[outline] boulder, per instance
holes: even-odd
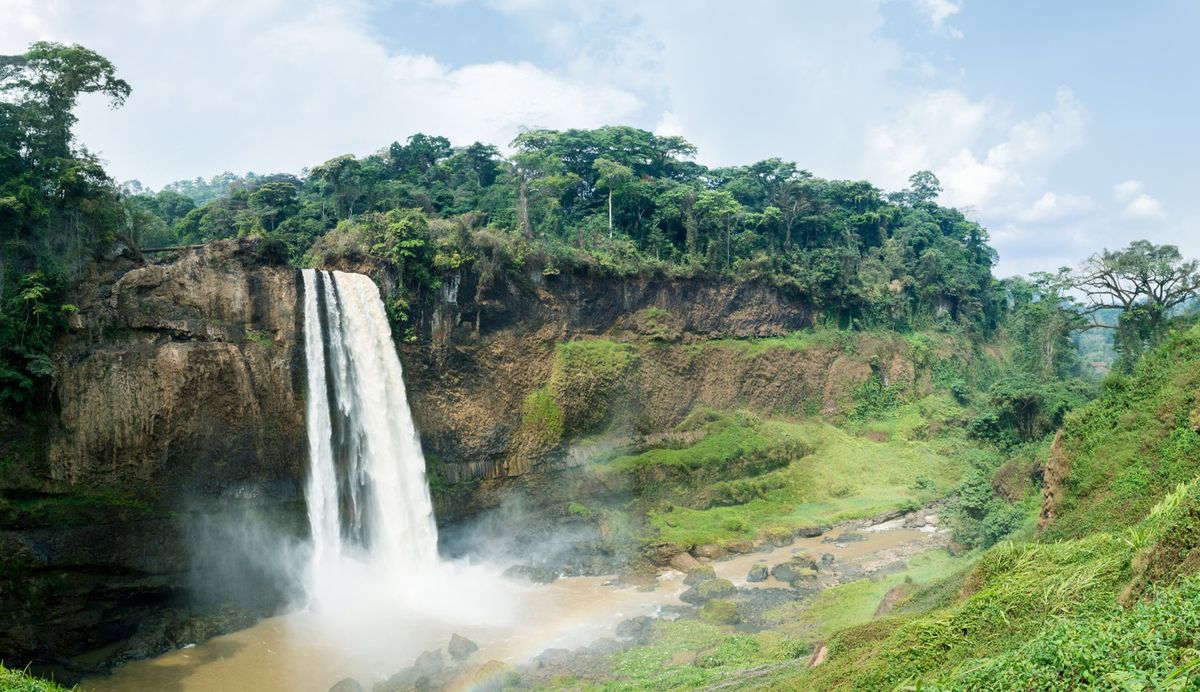
[[[470,639],[461,636],[456,633],[452,635],[447,647],[447,651],[451,658],[457,661],[462,661],[468,658],[479,649],[478,645]]]
[[[707,601],[702,607],[700,614],[701,619],[714,624],[736,624],[739,620],[737,605],[731,600],[722,598],[718,598]]]
[[[551,648],[545,650],[540,654],[531,660],[535,668],[559,667],[564,666],[570,662],[572,657],[572,651],[561,648]]]
[[[756,549],[754,542],[747,540],[737,540],[728,542],[725,547],[728,553],[733,554],[748,554],[754,552]]]
[[[763,539],[770,545],[776,547],[785,547],[793,544],[794,540],[794,535],[788,531],[780,529],[771,529],[764,532]]]
[[[669,562],[669,566],[685,574],[687,574],[691,569],[702,566],[691,554],[684,552],[674,555]]]
[[[831,565],[835,560],[835,556],[830,553],[823,553],[820,557],[820,566],[826,566]]]
[[[679,596],[681,600],[692,605],[699,605],[716,598],[727,598],[737,592],[730,580],[718,578],[703,582],[692,587]]]
[[[587,648],[589,653],[595,655],[608,655],[622,651],[628,648],[634,642],[624,643],[618,642],[616,639],[605,637],[592,642]]]
[[[867,536],[861,532],[851,531],[846,531],[837,537],[827,536],[822,539],[822,543],[847,543],[858,542],[866,540]]]
[[[687,572],[683,583],[686,585],[694,585],[712,579],[716,578],[715,570],[712,566],[706,565],[702,565],[693,568]]]
[[[694,557],[705,560],[719,560],[726,556],[727,552],[722,546],[715,544],[706,544],[693,547],[691,552]]]
[[[776,565],[769,571],[772,576],[779,580],[793,585],[797,582],[811,580],[816,578],[817,560],[806,554],[799,554],[794,556],[787,561]]]
[[[424,652],[417,657],[412,667],[412,671],[415,677],[431,676],[441,672],[444,666],[444,662],[441,648]]]
[[[510,567],[503,572],[503,576],[507,578],[537,584],[547,584],[553,582],[560,576],[558,570],[544,566],[526,565],[515,565]]]
[[[768,567],[764,564],[758,564],[751,568],[747,576],[747,581],[752,583],[763,582],[768,578],[769,574]]]
[[[639,616],[622,621],[616,628],[616,635],[618,639],[627,640],[631,640],[638,643],[644,643],[649,641],[653,633],[654,625],[653,619],[648,616]]]

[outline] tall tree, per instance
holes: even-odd
[[[1158,245],[1139,239],[1122,250],[1101,252],[1092,256],[1074,275],[1074,284],[1089,300],[1084,314],[1094,314],[1102,310],[1119,309],[1120,317],[1115,328],[1117,346],[1126,367],[1146,348],[1159,342],[1165,333],[1170,311],[1195,296],[1200,287],[1200,274],[1197,260],[1184,260],[1177,247],[1172,245]],[[1094,320],[1089,326],[1093,328],[1113,328]]]
[[[596,159],[593,166],[598,174],[597,187],[608,191],[608,224],[609,238],[613,237],[614,230],[613,217],[613,201],[614,193],[628,183],[633,178],[633,172],[631,168],[606,157],[601,157]]]

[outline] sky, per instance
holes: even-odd
[[[82,44],[110,58],[134,91],[124,108],[113,111],[97,96],[80,103],[77,138],[105,161],[112,176],[158,188],[171,181],[226,172],[297,172],[344,153],[366,155],[418,132],[448,136],[457,146],[479,141],[505,146],[522,127],[586,128],[618,123],[685,137],[699,148],[698,161],[707,165],[739,165],[778,155],[822,177],[867,180],[887,191],[901,189],[912,172],[930,169],[943,181],[942,203],[959,207],[987,227],[1001,258],[996,272],[1002,276],[1074,265],[1103,248],[1116,249],[1138,238],[1178,245],[1187,256],[1200,256],[1200,204],[1190,172],[1200,152],[1193,116],[1200,110],[1200,3],[1184,0],[1121,2],[1014,0],[745,0],[722,2],[696,0],[0,0],[0,54],[18,54],[36,39]]]

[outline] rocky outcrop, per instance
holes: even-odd
[[[503,279],[484,286],[473,273],[448,277],[433,303],[414,316],[412,338],[400,346],[413,410],[429,458],[440,517],[452,517],[494,504],[516,485],[535,497],[546,497],[545,474],[584,464],[590,459],[673,433],[674,426],[698,406],[727,411],[743,407],[768,415],[837,414],[853,406],[856,389],[874,376],[881,386],[928,387],[929,367],[916,368],[911,350],[902,338],[847,337],[778,348],[756,348],[748,338],[784,337],[809,326],[812,316],[804,297],[763,284],[694,278],[609,278],[571,274]],[[625,350],[602,388],[594,376],[561,401],[571,373],[564,374],[557,359],[563,344],[577,340],[608,341]],[[561,437],[528,428],[530,396],[547,387],[558,387],[564,433]],[[599,425],[571,430],[585,417],[603,418]],[[575,444],[581,433],[589,437],[585,445]],[[586,399],[586,407],[574,406],[575,399]]]
[[[255,243],[226,241],[162,262],[148,262],[132,252],[93,266],[78,286],[70,332],[55,346],[54,410],[45,418],[43,447],[2,468],[0,481],[0,656],[7,660],[62,660],[84,649],[131,637],[148,653],[155,653],[146,622],[171,608],[174,617],[154,620],[168,643],[193,627],[180,612],[239,599],[228,587],[239,587],[244,605],[270,607],[270,568],[249,544],[256,526],[276,526],[282,536],[301,532],[306,451],[303,403],[303,362],[296,269],[274,263]]]
[[[538,462],[516,436],[526,395],[550,378],[556,345],[574,339],[605,336],[681,345],[717,338],[765,337],[785,335],[809,324],[811,317],[804,303],[763,284],[723,282],[705,279],[609,278],[572,274],[541,276],[522,281],[509,279],[482,286],[473,272],[448,276],[435,300],[415,317],[417,339],[401,346],[414,414],[428,449],[444,463],[442,471],[450,483],[522,476]],[[729,370],[724,363],[699,364],[683,349],[665,349],[661,371],[674,376],[670,382],[640,382],[628,389],[644,391],[652,408],[671,407],[658,417],[675,421],[706,393],[732,399],[763,384],[764,378]],[[704,371],[725,373],[725,380],[744,374],[750,377],[744,386],[728,386],[728,381],[705,381]],[[689,384],[686,392],[673,389],[675,380]]]

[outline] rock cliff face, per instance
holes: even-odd
[[[496,504],[508,487],[527,486],[533,496],[547,494],[539,482],[547,473],[585,463],[590,456],[668,431],[698,406],[727,411],[745,407],[767,415],[832,414],[851,406],[855,389],[876,375],[880,383],[928,388],[928,368],[918,377],[913,354],[902,339],[802,344],[754,350],[747,338],[783,337],[812,324],[812,314],[803,299],[761,284],[688,279],[611,279],[568,275],[501,281],[482,287],[472,273],[449,277],[435,303],[415,318],[417,341],[400,345],[413,409],[429,457],[439,515],[451,518]],[[614,345],[623,355],[610,383],[596,381],[603,362],[585,362],[572,373],[563,371],[562,346],[576,340]],[[528,430],[530,397],[547,390],[556,391],[562,411],[566,432],[549,440]],[[602,438],[598,444],[580,446],[571,439],[582,435]],[[593,425],[572,425],[595,414]]]
[[[223,568],[239,563],[237,542],[224,542],[222,560],[198,560],[197,545],[222,543],[218,535],[250,514],[294,533],[302,528],[306,449],[302,392],[303,358],[297,302],[297,271],[265,260],[253,245],[225,241],[159,264],[128,254],[94,266],[78,287],[72,328],[56,347],[55,407],[40,434],[43,444],[24,446],[26,452],[0,471],[0,654],[7,660],[60,660],[84,649],[135,635],[168,607],[195,607],[205,591],[213,603],[227,601],[230,593],[194,588],[227,578],[250,583]],[[263,566],[247,558],[238,569],[252,572]]]
[[[576,276],[540,277],[521,286],[506,280],[483,288],[475,275],[452,276],[433,305],[417,317],[419,340],[401,347],[415,416],[427,447],[442,461],[449,481],[455,482],[523,475],[539,460],[526,458],[515,434],[521,422],[523,399],[551,378],[556,346],[575,339],[598,337],[656,341],[667,360],[684,352],[679,345],[718,338],[781,336],[807,325],[811,319],[807,309],[767,286],[695,280],[645,279],[611,279]],[[704,398],[697,395],[704,382],[693,377],[695,368],[677,362],[680,379],[689,381],[683,390],[670,388],[670,383],[641,382],[643,394],[674,401],[674,410],[654,423],[668,425]],[[736,383],[725,389],[736,399],[740,384]]]
[[[61,661],[88,648],[127,639],[123,656],[141,655],[243,622],[223,606],[232,602],[259,613],[279,603],[288,580],[265,558],[291,548],[306,533],[302,491],[307,472],[301,289],[298,271],[270,259],[269,247],[225,240],[162,262],[128,255],[95,266],[79,285],[74,325],[56,349],[55,408],[34,444],[0,446],[0,456],[18,456],[0,470],[0,659]],[[796,415],[843,410],[856,387],[871,377],[920,387],[910,356],[894,343],[859,344],[854,352],[833,342],[748,353],[743,338],[789,335],[813,321],[805,302],[766,285],[669,278],[602,278],[584,275],[509,277],[482,285],[475,273],[449,275],[436,299],[413,317],[413,338],[399,345],[413,411],[425,447],[440,521],[450,522],[498,502],[503,490],[513,486],[533,491],[556,471],[586,463],[597,451],[667,432],[696,406]],[[554,392],[561,419],[552,435],[530,426],[530,404],[540,392]],[[564,361],[563,346],[579,341],[600,345],[578,362]],[[217,622],[199,626],[188,616],[199,603],[218,609]],[[386,290],[390,279],[375,267],[344,267],[373,274]],[[577,442],[583,434],[602,438],[594,449]]]

